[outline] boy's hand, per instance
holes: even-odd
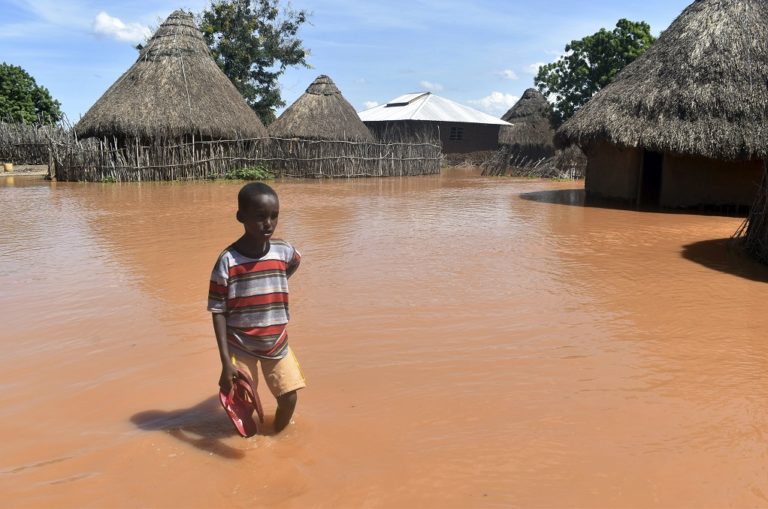
[[[222,365],[222,369],[219,381],[219,386],[221,390],[224,394],[229,394],[232,388],[234,378],[237,372],[235,367],[231,363],[227,363]]]

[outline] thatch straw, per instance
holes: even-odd
[[[646,148],[653,151],[695,155],[724,160],[768,157],[768,66],[768,3],[764,0],[696,0],[678,17],[645,54],[626,67],[612,83],[599,92],[557,132],[558,143],[577,143],[583,147],[600,138],[621,146]]]
[[[513,125],[509,126],[501,126],[499,133],[499,144],[511,146],[515,152],[531,152],[531,156],[536,157],[553,155],[555,150],[553,141],[554,133],[549,120],[550,106],[543,94],[534,88],[528,88],[523,95],[501,118]]]
[[[327,76],[320,74],[307,89],[305,93],[288,108],[283,113],[278,119],[269,126],[269,134],[274,137],[322,140],[373,141],[373,137],[367,127],[363,124],[354,108],[343,96],[332,80]]]
[[[193,135],[206,139],[266,136],[266,130],[256,115],[213,59],[200,32],[195,25],[191,14],[178,9],[162,24],[141,52],[136,62],[109,88],[75,126],[80,137],[135,137],[146,139],[183,137]]]

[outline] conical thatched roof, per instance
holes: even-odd
[[[350,103],[346,101],[339,90],[328,76],[319,75],[307,89],[305,93],[288,108],[283,113],[278,119],[269,126],[269,132],[272,137],[289,138],[360,141],[373,141],[373,137],[368,129],[363,123]]]
[[[267,136],[266,130],[258,117],[248,105],[235,87],[214,61],[200,31],[196,27],[191,14],[178,9],[169,16],[142,50],[137,60],[101,97],[79,121],[75,129],[80,137],[119,137],[136,136],[145,138],[174,137],[193,134],[209,138],[254,137]]]
[[[501,118],[513,125],[500,128],[499,143],[509,145],[530,146],[539,146],[548,151],[554,152],[554,131],[551,126],[548,116],[550,106],[544,96],[537,89],[528,88],[521,97]]]
[[[765,158],[768,153],[768,2],[764,0],[696,0],[678,17],[645,54],[624,69],[612,83],[599,92],[568,121],[557,133],[558,142],[585,145],[595,140],[604,139],[621,146],[644,147],[650,150],[702,156],[717,159]]]
[[[501,118],[506,121],[512,122],[518,119],[546,118],[549,107],[548,102],[541,92],[534,88],[528,88],[521,97]]]

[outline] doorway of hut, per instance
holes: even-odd
[[[641,177],[638,200],[638,205],[642,207],[659,207],[660,205],[662,178],[663,154],[658,152],[649,151],[645,150],[643,154],[643,159]]]

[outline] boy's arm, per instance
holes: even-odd
[[[292,259],[288,263],[286,269],[286,277],[289,278],[295,273],[298,268],[300,264],[301,259],[301,255],[294,248],[294,253]]]
[[[222,369],[219,382],[219,386],[222,392],[227,394],[231,391],[233,379],[236,374],[236,370],[231,361],[227,342],[226,317],[224,313],[212,313],[213,326],[219,350],[222,365]]]

